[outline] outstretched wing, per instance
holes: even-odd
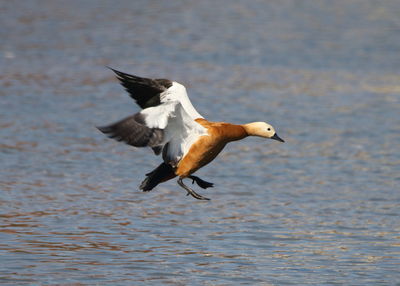
[[[108,126],[96,127],[102,132],[108,136],[118,141],[122,141],[129,145],[137,147],[144,147],[149,146],[156,149],[153,151],[158,155],[161,150],[157,146],[161,144],[164,137],[164,133],[162,129],[156,128],[150,128],[145,125],[144,118],[139,112]]]
[[[116,75],[121,84],[126,90],[129,94],[136,102],[142,109],[147,108],[152,106],[156,106],[160,104],[160,94],[164,92],[173,85],[172,81],[165,79],[152,79],[140,77],[121,72],[114,69],[110,68]]]
[[[135,147],[151,147],[157,155],[163,150],[163,158],[165,162],[174,166],[178,163],[181,158],[187,153],[191,145],[197,140],[199,136],[206,135],[207,133],[206,129],[191,118],[183,107],[180,101],[170,101],[159,105],[144,109],[140,112],[108,126],[98,127],[99,130],[115,140],[124,142]]]
[[[152,79],[140,77],[121,72],[111,68],[110,69],[115,72],[121,84],[141,108],[145,109],[146,108],[153,107],[172,101],[176,101],[180,102],[182,106],[190,117],[194,119],[202,117],[195,109],[191,103],[187,94],[186,89],[184,86],[176,82],[171,81],[167,79]]]

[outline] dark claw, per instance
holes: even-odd
[[[214,186],[214,184],[203,180],[196,176],[190,176],[187,178],[193,179],[192,183],[193,185],[195,181],[201,188],[206,189]]]

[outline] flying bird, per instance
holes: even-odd
[[[284,142],[277,134],[274,128],[270,124],[263,122],[255,122],[239,125],[222,122],[212,122],[205,119],[198,113],[191,103],[184,86],[177,82],[166,79],[150,79],[124,73],[110,68],[116,75],[121,84],[142,109],[137,113],[110,125],[96,128],[111,138],[136,147],[151,147],[156,156],[162,154],[162,163],[152,171],[146,174],[146,177],[139,187],[142,191],[150,191],[159,184],[174,178],[178,177],[177,183],[186,190],[188,195],[200,200],[210,200],[197,193],[182,181],[186,178],[190,179],[203,189],[213,187],[213,184],[193,175],[199,169],[211,162],[223,149],[230,142],[240,140],[249,136],[256,136]]]

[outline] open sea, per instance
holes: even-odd
[[[293,0],[185,1],[139,0],[97,1],[25,0],[27,1],[0,1],[0,285],[400,285],[400,1],[396,0]],[[210,189],[193,188],[212,201],[196,201],[172,180],[147,193],[139,192],[138,185],[161,160],[148,149],[137,149],[106,138],[94,126],[112,123],[140,110],[105,66],[141,76],[172,79],[184,84],[195,107],[207,120],[239,123],[266,121],[273,125],[286,143],[254,137],[229,144],[216,160],[195,174],[216,185]]]

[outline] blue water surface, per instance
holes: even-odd
[[[400,2],[395,0],[275,1],[143,1],[36,1],[1,1],[0,36],[0,163],[0,283],[6,285],[400,285],[400,246],[400,174]],[[184,83],[197,110],[209,120],[239,123],[266,121],[274,125],[286,144],[260,138],[250,138],[230,144],[214,162],[198,171],[199,176],[216,184],[214,188],[196,191],[212,199],[208,202],[194,200],[173,181],[162,184],[150,193],[139,192],[138,186],[146,174],[158,165],[161,159],[145,149],[137,149],[108,139],[95,128],[130,115],[139,110],[105,65],[142,76],[172,79]]]

